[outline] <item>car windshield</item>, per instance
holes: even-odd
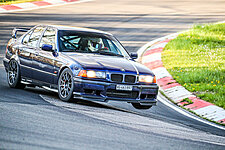
[[[67,29],[66,31],[62,30],[63,31],[59,31],[59,36],[58,34],[59,40],[59,47],[61,52],[72,52],[89,53],[93,53],[103,55],[117,56],[124,57],[129,57],[128,53],[126,51],[123,47],[114,37],[106,35],[104,35],[82,32],[68,31]]]

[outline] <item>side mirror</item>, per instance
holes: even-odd
[[[130,56],[132,59],[137,59],[138,58],[138,54],[136,53],[131,53]]]
[[[44,44],[43,44],[41,48],[42,50],[47,51],[51,51],[52,53],[53,49],[53,46],[52,45]]]

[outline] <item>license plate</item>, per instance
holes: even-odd
[[[133,87],[134,86],[128,85],[116,85],[116,90],[130,91],[132,91]]]

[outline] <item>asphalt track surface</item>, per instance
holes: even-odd
[[[95,28],[113,33],[119,39],[129,52],[135,52],[142,46],[149,41],[175,32],[187,29],[194,23],[199,23],[223,21],[225,14],[224,7],[225,1],[190,1],[179,1],[159,0],[155,1],[149,0],[136,1],[132,0],[111,1],[99,0],[89,2],[60,6],[29,11],[0,14],[0,118],[0,149],[205,149],[225,149],[225,131],[211,126],[185,116],[170,108],[159,101],[158,106],[153,107],[149,110],[141,111],[135,110],[130,104],[115,102],[108,103],[107,106],[90,102],[81,101],[77,104],[73,103],[65,103],[60,101],[55,94],[39,88],[27,88],[23,90],[9,88],[6,81],[6,77],[2,62],[6,44],[14,27],[29,27],[39,24],[56,24]],[[159,99],[164,98],[159,95]]]

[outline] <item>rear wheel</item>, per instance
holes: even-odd
[[[71,71],[67,68],[65,69],[64,69],[60,75],[58,82],[58,93],[59,97],[62,101],[66,101],[67,102],[72,100],[74,84],[73,83],[73,76]]]
[[[9,62],[9,66],[7,74],[7,80],[10,87],[15,88],[21,88],[21,89],[25,88],[25,85],[21,83],[21,81],[20,68],[18,62],[16,60],[12,60]]]
[[[151,105],[142,105],[139,103],[132,103],[132,106],[137,109],[149,109],[153,106]]]

